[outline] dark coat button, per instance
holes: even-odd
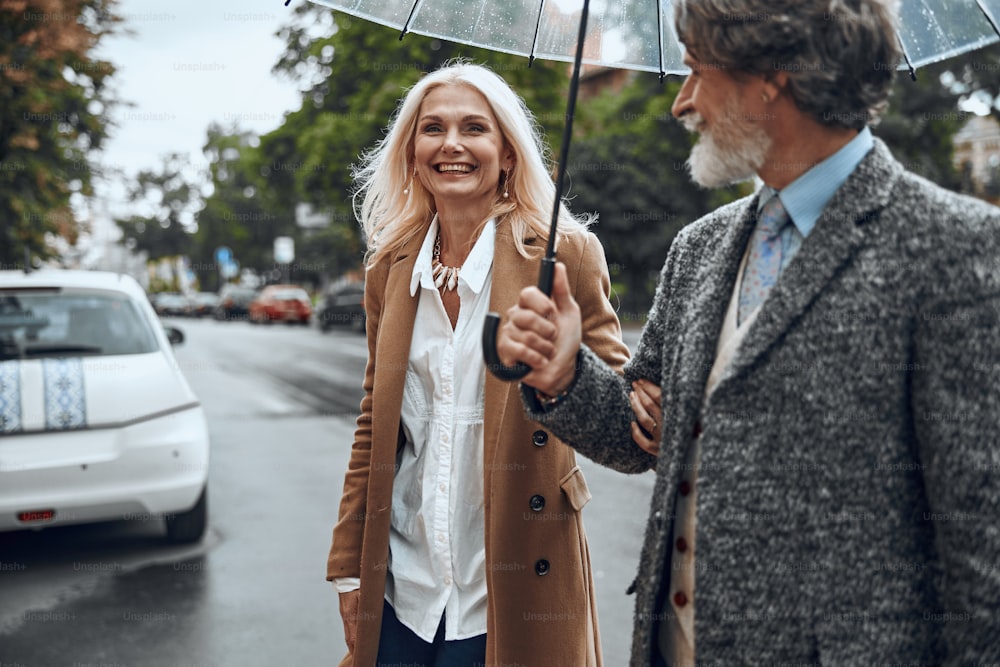
[[[549,572],[550,566],[548,561],[544,559],[541,559],[536,562],[535,567],[535,571],[537,575],[542,576],[546,575]]]
[[[546,445],[548,439],[548,435],[545,431],[541,430],[536,430],[532,436],[532,440],[534,445],[540,447]]]
[[[699,438],[702,433],[703,429],[702,424],[700,420],[699,420],[694,423],[692,434],[694,439]]]
[[[679,487],[679,492],[682,496],[686,496],[690,494],[691,490],[692,490],[690,482],[687,480],[681,480]]]
[[[680,552],[684,552],[688,550],[688,545],[684,537],[678,537],[675,542],[676,549]]]
[[[545,506],[545,498],[541,495],[535,495],[531,496],[529,503],[531,509],[536,512],[541,511]]]
[[[684,607],[688,603],[688,599],[686,595],[683,591],[679,591],[674,595],[673,600],[677,607]]]

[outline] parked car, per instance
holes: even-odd
[[[197,292],[190,295],[188,298],[190,310],[189,315],[200,318],[213,315],[215,309],[219,301],[219,297],[216,293],[210,292]]]
[[[166,292],[155,295],[154,302],[155,310],[158,315],[165,316],[189,316],[191,313],[191,302],[183,294]]]
[[[326,332],[333,326],[344,325],[349,326],[353,331],[364,332],[366,324],[366,317],[364,305],[364,282],[333,283],[325,290],[317,307],[317,317],[321,331]]]
[[[312,315],[312,306],[307,291],[299,285],[279,284],[265,287],[255,297],[249,306],[249,313],[250,321],[255,323],[281,321],[308,325]]]
[[[214,319],[221,320],[247,319],[249,315],[249,306],[256,293],[256,289],[232,284],[225,284],[220,291],[217,303],[213,313]]]
[[[198,541],[206,529],[209,438],[204,412],[174,357],[171,342],[183,342],[181,330],[162,325],[138,283],[128,276],[102,272],[46,270],[30,273],[0,271],[0,531],[126,519],[163,521],[168,539],[178,542]]]

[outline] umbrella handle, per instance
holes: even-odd
[[[483,351],[486,367],[494,376],[503,381],[516,381],[528,374],[533,369],[525,364],[518,362],[513,366],[505,366],[499,358],[496,348],[496,338],[501,316],[493,311],[486,315],[482,338]],[[546,256],[541,261],[538,285],[539,289],[547,295],[551,295],[554,275],[555,257]]]

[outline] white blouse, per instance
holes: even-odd
[[[459,315],[454,331],[432,278],[431,259],[439,221],[433,220],[413,268],[411,294],[419,293],[400,419],[407,440],[398,457],[391,509],[390,562],[385,596],[402,623],[425,641],[432,642],[444,612],[446,640],[462,640],[486,633],[487,628],[487,598],[484,531],[484,433],[483,424],[485,368],[481,347],[482,330],[489,307],[496,224],[490,220],[461,268],[457,288],[460,301]],[[382,326],[392,326],[391,313],[383,313]]]

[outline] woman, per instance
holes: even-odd
[[[385,137],[357,172],[361,221],[369,243],[365,297],[369,354],[362,405],[328,564],[328,578],[337,584],[349,653],[341,665],[409,664],[443,665],[601,665],[601,655],[589,556],[580,511],[591,497],[572,450],[525,417],[517,385],[501,382],[485,372],[480,340],[486,312],[506,310],[535,279],[546,242],[554,188],[538,131],[524,102],[499,76],[480,66],[458,62],[422,78],[403,99]],[[627,358],[618,321],[608,300],[609,278],[603,251],[596,237],[563,207],[559,224],[558,257],[569,267],[574,294],[582,310],[585,343],[610,364],[620,368]]]

